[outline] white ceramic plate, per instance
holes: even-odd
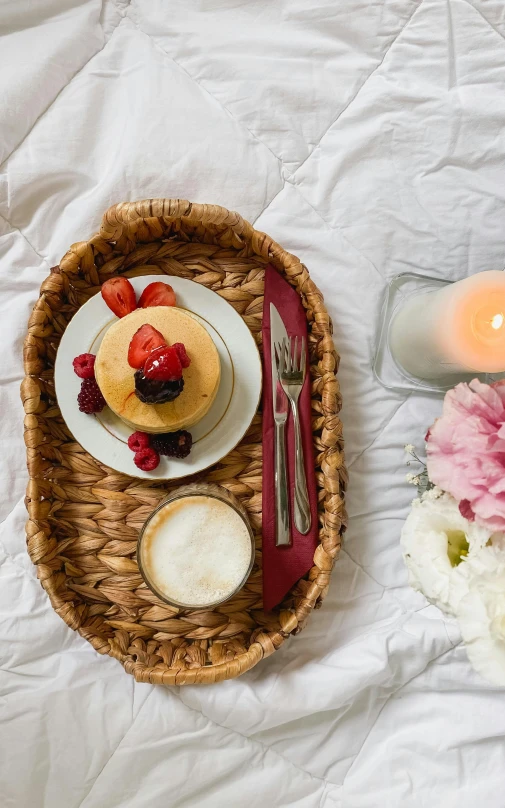
[[[200,422],[190,429],[193,436],[193,447],[189,456],[183,460],[162,457],[159,466],[152,472],[144,472],[135,466],[132,453],[127,446],[127,440],[132,430],[106,407],[102,413],[94,416],[79,412],[77,401],[81,380],[73,373],[72,361],[77,355],[87,352],[96,353],[106,331],[117,320],[98,293],[80,308],[68,325],[61,340],[55,363],[55,385],[58,402],[63,418],[76,440],[97,460],[120,472],[136,477],[165,480],[175,479],[199,472],[217,462],[237,445],[247,430],[258,407],[261,389],[261,361],[254,338],[239,314],[220,296],[198,283],[176,277],[154,275],[130,279],[138,296],[150,282],[164,280],[174,288],[179,306],[195,317],[207,330],[212,337],[219,353],[221,364],[221,378],[219,390],[211,409]]]

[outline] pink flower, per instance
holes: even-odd
[[[430,480],[461,502],[460,509],[468,519],[473,513],[476,521],[493,530],[505,531],[505,381],[487,385],[475,379],[469,384],[461,383],[447,393],[444,402],[442,415],[431,428],[427,445],[427,469]]]

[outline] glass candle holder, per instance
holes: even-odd
[[[206,483],[194,483],[177,488],[153,511],[142,527],[137,546],[137,561],[140,572],[146,584],[162,601],[177,608],[199,610],[214,607],[230,599],[244,586],[254,564],[255,548],[254,536],[244,507],[236,497],[222,487]]]
[[[474,373],[501,373],[505,371],[505,273],[500,270],[483,271],[435,290],[422,292],[405,300],[393,317],[389,331],[389,348],[396,362],[411,376],[428,380]]]
[[[384,297],[377,335],[377,349],[372,369],[377,379],[386,389],[404,393],[415,392],[440,395],[460,381],[470,382],[474,377],[489,384],[505,378],[505,373],[478,372],[470,370],[450,373],[456,369],[445,366],[446,373],[442,376],[426,378],[409,373],[400,362],[397,353],[393,353],[392,327],[399,313],[404,310],[407,303],[428,297],[429,293],[439,293],[445,289],[454,287],[456,283],[415,273],[401,273],[393,278],[389,284]],[[424,349],[422,341],[416,353],[422,362],[434,356],[428,352],[429,345]],[[396,345],[400,341],[397,334]],[[505,273],[500,273],[505,278]]]

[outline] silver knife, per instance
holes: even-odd
[[[273,412],[275,424],[275,496],[276,528],[275,542],[276,546],[287,546],[291,544],[287,474],[285,427],[288,415],[289,403],[278,378],[277,363],[275,353],[275,345],[280,346],[283,340],[288,338],[284,324],[274,304],[270,303],[270,336]]]

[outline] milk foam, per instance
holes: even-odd
[[[217,499],[206,496],[189,496],[169,503],[152,518],[147,527],[142,542],[142,562],[145,572],[157,589],[169,599],[184,604],[199,606],[210,604],[230,596],[242,581],[249,567],[251,556],[251,539],[245,523],[233,508]]]

